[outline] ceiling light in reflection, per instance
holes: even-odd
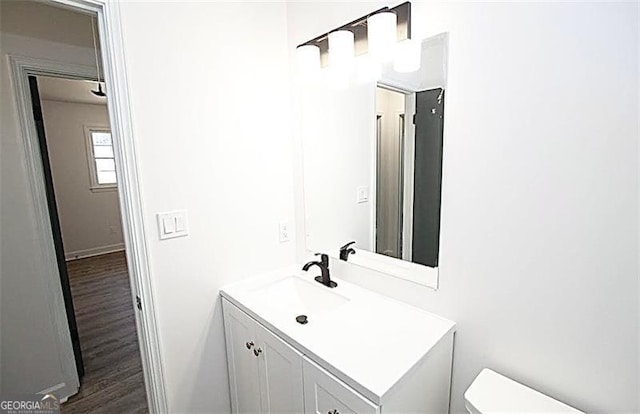
[[[417,71],[421,65],[421,42],[417,40],[407,39],[397,44],[396,49],[396,54],[394,62],[394,71],[401,73],[408,73]]]

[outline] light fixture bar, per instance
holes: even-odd
[[[320,50],[321,66],[326,67],[329,63],[329,52],[328,37],[329,33],[339,30],[348,30],[354,33],[355,47],[355,56],[364,54],[368,52],[367,29],[367,21],[368,17],[381,12],[390,11],[396,14],[397,18],[397,41],[402,41],[407,39],[411,39],[411,3],[408,1],[392,8],[385,7],[357,19],[340,27],[323,34],[300,45],[298,47],[306,45],[316,45]]]

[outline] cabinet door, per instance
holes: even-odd
[[[282,414],[286,413],[299,414],[304,412],[303,382],[302,367],[302,354],[297,351],[278,337],[257,323],[258,350],[259,354],[258,362],[262,405],[262,413],[269,414]]]
[[[305,357],[303,360],[304,394],[305,414],[379,414],[381,409],[354,390],[331,374]]]
[[[232,412],[239,414],[253,414],[261,412],[260,407],[260,400],[259,379],[257,359],[253,352],[257,348],[256,329],[257,322],[226,300],[222,300],[223,308],[227,357],[231,396]]]

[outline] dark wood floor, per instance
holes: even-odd
[[[61,412],[65,414],[86,413],[147,413],[146,397],[136,331],[129,279],[124,252],[119,252],[90,258],[72,261],[67,263],[85,370],[79,393],[71,398],[61,406]]]

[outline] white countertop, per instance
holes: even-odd
[[[455,330],[455,323],[430,313],[364,289],[332,275],[332,279],[338,283],[337,288],[329,289],[314,281],[313,277],[319,274],[318,267],[313,267],[307,272],[302,272],[299,264],[261,275],[221,288],[221,295],[256,319],[308,357],[323,367],[376,404],[382,405],[390,392],[442,338]],[[276,299],[260,288],[291,276],[295,276],[309,283],[330,291],[340,304],[328,311],[312,312],[307,307],[308,324],[302,325],[294,320],[301,312],[295,305],[279,306]]]

